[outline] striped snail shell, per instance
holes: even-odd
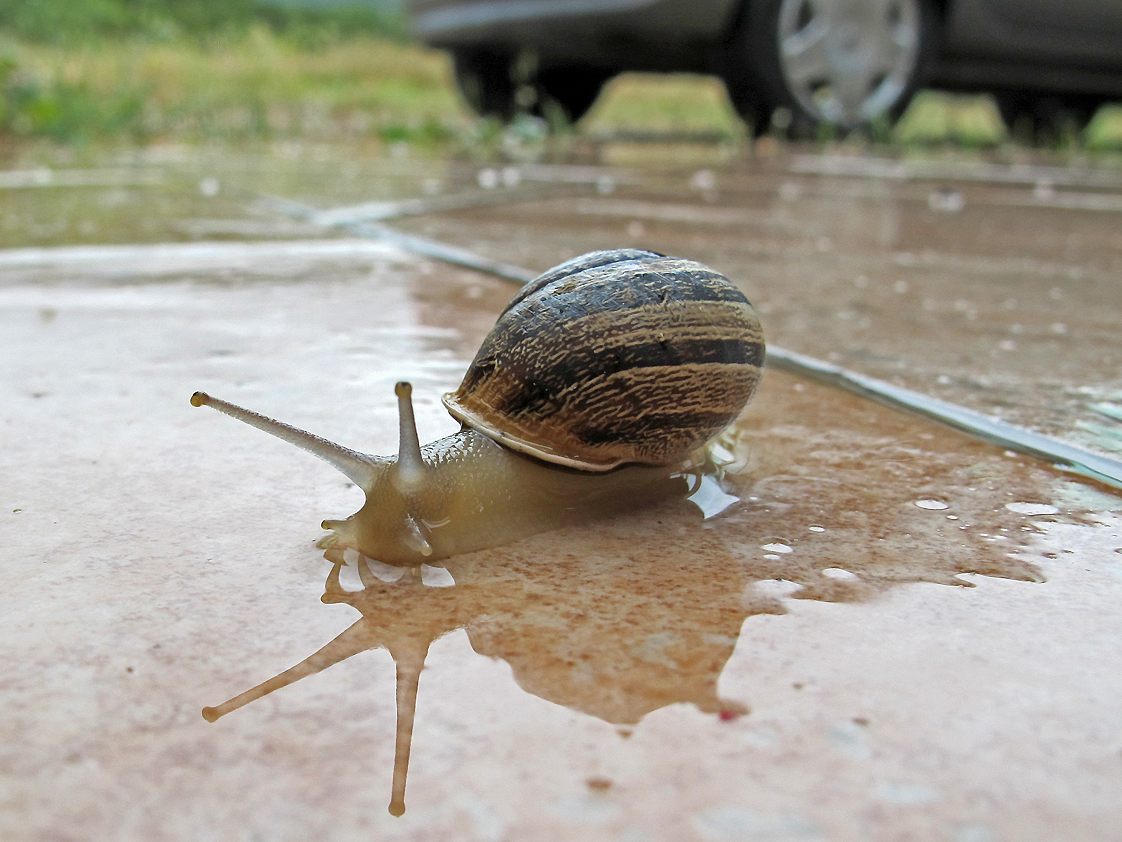
[[[511,301],[482,345],[457,392],[444,396],[444,405],[459,421],[511,448],[549,462],[588,471],[605,471],[626,463],[667,464],[687,456],[729,425],[745,407],[758,382],[765,347],[758,317],[744,295],[723,276],[698,262],[637,250],[625,249],[590,253],[567,262],[540,276]]]
[[[422,446],[417,436],[409,383],[397,383],[400,452],[394,457],[378,457],[357,452],[201,392],[192,395],[193,405],[207,405],[299,446],[333,465],[366,492],[366,505],[349,519],[322,523],[334,533],[319,543],[323,548],[349,547],[388,564],[418,564],[509,542],[610,509],[682,492],[687,484],[680,471],[690,455],[731,423],[747,404],[758,382],[765,349],[759,320],[743,294],[724,277],[700,263],[633,249],[590,252],[553,268],[522,289],[507,306],[482,345],[458,390],[443,397],[446,408],[464,425],[459,432]]]

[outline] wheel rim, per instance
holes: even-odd
[[[796,102],[813,118],[846,127],[862,124],[895,107],[907,89],[917,65],[921,22],[919,0],[782,0],[779,12],[779,59],[784,82]]]

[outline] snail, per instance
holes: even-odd
[[[207,405],[305,449],[337,468],[366,493],[365,506],[347,520],[325,520],[322,527],[333,531],[319,546],[351,548],[390,565],[416,565],[517,540],[626,502],[636,504],[684,489],[690,457],[738,417],[755,390],[765,352],[759,319],[743,294],[723,276],[699,263],[635,249],[596,251],[567,261],[530,282],[511,300],[482,344],[457,391],[443,396],[444,407],[463,425],[458,432],[421,447],[415,426],[410,383],[397,382],[400,447],[396,458],[365,455],[198,391],[190,398],[193,406]]]

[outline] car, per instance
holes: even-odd
[[[508,120],[521,111],[577,121],[591,108],[604,84],[622,70],[709,72],[723,77],[736,110],[757,134],[772,129],[808,133],[825,124],[844,131],[900,116],[919,86],[993,94],[1004,120],[1038,138],[1070,128],[1081,130],[1104,101],[1122,98],[1122,0],[404,0],[416,35],[425,43],[451,52],[457,85],[476,112]]]

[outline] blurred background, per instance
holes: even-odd
[[[768,69],[761,25],[727,3],[699,4],[721,18],[707,33],[704,10],[683,21],[673,2],[625,3],[583,4],[577,24],[564,28],[566,14],[538,14],[549,2],[515,4],[382,0],[6,0],[0,6],[0,153],[12,157],[43,141],[77,151],[92,145],[301,139],[340,141],[483,157],[508,155],[513,142],[522,154],[545,155],[606,139],[678,139],[740,148],[757,138],[918,148],[1007,150],[1032,147],[1059,154],[1122,153],[1122,110],[1104,90],[1088,92],[1086,78],[1062,78],[1063,54],[1041,65],[1032,46],[989,62],[1001,72],[988,75],[984,44],[971,56],[938,54],[957,35],[949,3],[887,2],[886,43],[895,39],[905,67],[874,70],[867,92],[843,97],[845,79],[815,76],[811,49],[791,59],[798,38],[808,44],[832,14],[835,25],[825,39],[852,37],[837,20],[844,2],[767,2],[784,38]],[[1109,4],[1083,0],[1060,12],[1117,45]],[[923,77],[939,84],[911,96],[908,62],[923,62]],[[1035,68],[1055,83],[1046,96],[1020,90]],[[1040,0],[1023,11],[1058,33],[1048,15],[1060,6]],[[504,5],[539,11],[519,21],[502,20]],[[803,85],[784,91],[781,82],[801,73]],[[1119,85],[1118,73],[1107,65],[1098,75]],[[633,72],[633,68],[675,71],[660,73]],[[1073,54],[1075,63],[1097,60]]]

